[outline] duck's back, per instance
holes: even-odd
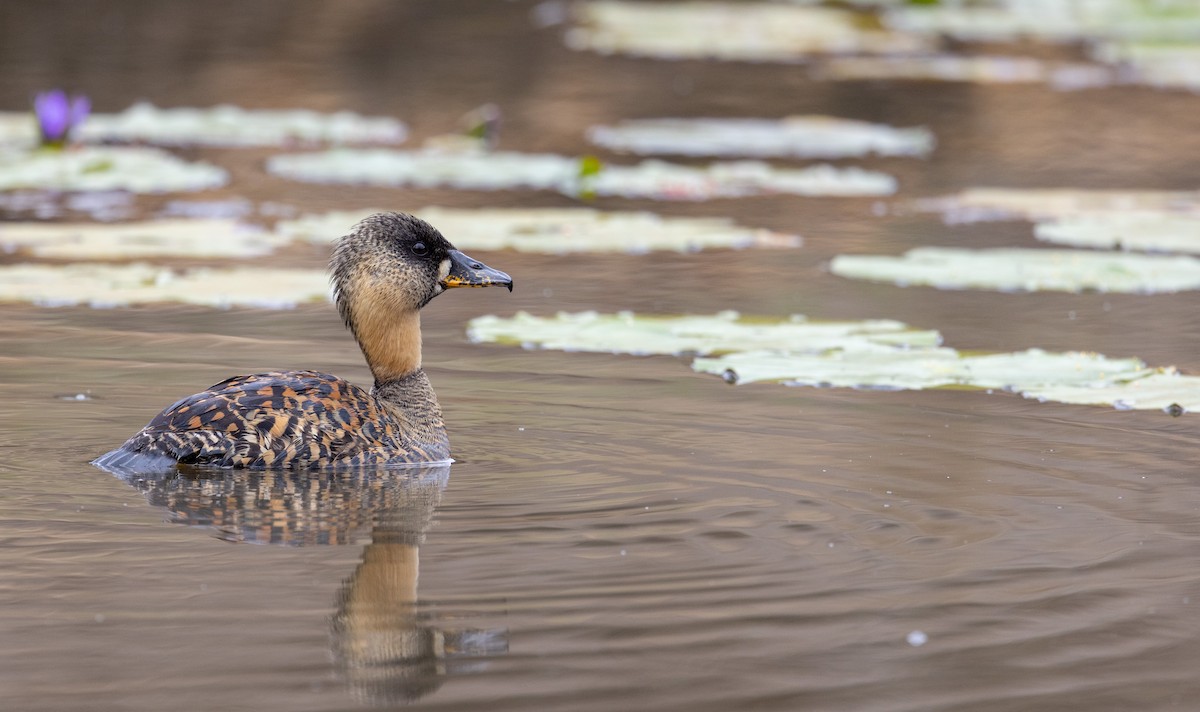
[[[108,469],[149,470],[180,463],[226,467],[271,468],[382,465],[428,462],[449,459],[448,444],[438,416],[435,429],[422,428],[424,437],[414,438],[412,424],[374,395],[342,379],[315,371],[289,371],[236,376],[181,400],[164,410],[119,448],[99,458],[95,463]]]

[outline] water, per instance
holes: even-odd
[[[177,398],[239,372],[309,367],[368,383],[368,370],[329,306],[282,312],[155,307],[108,310],[0,307],[0,707],[15,710],[334,710],[376,707],[518,710],[1193,710],[1200,695],[1193,667],[1200,645],[1193,417],[1036,403],[998,392],[872,392],[731,385],[691,372],[683,360],[540,352],[466,343],[463,325],[475,314],[589,309],[703,313],[730,308],[757,315],[903,319],[965,349],[1089,349],[1197,371],[1196,294],[1157,296],[953,293],[844,282],[821,268],[838,251],[900,251],[919,244],[1034,244],[1024,223],[944,227],[935,215],[873,216],[871,200],[779,198],[694,204],[599,200],[598,208],[647,208],[674,215],[728,215],[752,225],[803,233],[806,247],[797,251],[607,256],[478,255],[517,280],[515,293],[451,292],[425,313],[426,366],[442,401],[458,462],[445,471],[297,478],[244,474],[129,483],[87,465]],[[10,2],[0,25],[0,101],[15,109],[32,90],[54,84],[86,88],[103,110],[148,97],[161,104],[301,105],[398,114],[427,136],[485,100],[502,103],[508,149],[580,151],[585,124],[628,116],[829,113],[933,127],[941,146],[933,159],[864,161],[899,175],[906,198],[977,185],[1191,188],[1194,97],[1129,88],[1062,94],[1043,89],[888,83],[815,84],[791,67],[646,62],[568,53],[552,30],[532,30],[528,3],[259,3],[249,10],[182,4],[158,11],[120,2],[87,9]],[[262,151],[193,151],[234,170],[234,184],[194,199],[275,201],[307,208],[570,205],[561,195],[390,190],[297,185],[262,175]],[[318,266],[325,254],[307,246],[259,263]],[[146,215],[180,196],[137,199]]]

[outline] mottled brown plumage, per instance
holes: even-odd
[[[449,287],[513,286],[510,277],[458,252],[436,229],[413,216],[387,212],[367,218],[336,244],[330,266],[335,298],[342,317],[359,344],[376,380],[371,393],[342,379],[312,371],[275,372],[233,377],[169,406],[119,448],[94,461],[106,470],[147,471],[164,469],[179,463],[232,467],[269,468],[345,467],[428,463],[449,460],[450,452],[439,403],[421,366],[420,308]]]

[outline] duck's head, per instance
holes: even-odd
[[[459,251],[436,229],[425,221],[405,213],[379,213],[364,219],[336,243],[330,265],[334,296],[343,319],[359,341],[377,378],[401,375],[394,372],[405,364],[414,368],[419,366],[419,329],[413,321],[423,306],[448,288],[503,286],[512,291],[513,282],[509,275],[491,268]],[[410,332],[409,338],[416,339],[417,358],[400,359],[393,367],[385,367],[385,362],[398,359],[393,355],[401,351],[412,351],[412,345],[404,346],[397,331]]]
[[[419,309],[448,288],[502,286],[512,289],[512,280],[507,274],[490,268],[458,250],[430,224],[411,215],[400,213],[379,213],[364,219],[336,243],[330,266],[336,300],[344,318],[350,321],[356,306],[402,311]]]

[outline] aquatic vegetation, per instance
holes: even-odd
[[[1012,219],[1040,220],[1079,215],[1108,215],[1127,212],[1177,214],[1200,214],[1200,192],[1191,191],[1115,190],[1095,190],[1068,188],[1021,189],[997,188],[972,188],[953,195],[917,200],[911,205],[918,210],[942,213],[948,223],[964,223]]]
[[[1038,240],[1071,246],[1156,252],[1200,253],[1200,216],[1149,212],[1115,212],[1108,214],[1089,214],[1064,217],[1035,225],[1034,233]]]
[[[1117,37],[1194,38],[1200,35],[1200,7],[1185,0],[1146,2],[1142,0],[1090,0],[1086,2],[1047,2],[1043,0],[993,0],[976,3],[942,3],[915,5],[888,5],[879,18],[891,30],[926,36],[946,36],[965,41],[980,42],[1002,42],[1026,39],[1054,42],[1074,42]]]
[[[472,341],[517,344],[551,349],[644,355],[693,354],[702,355],[769,348],[797,352],[821,352],[841,348],[868,350],[878,347],[891,349],[936,348],[942,337],[934,331],[912,329],[903,323],[891,320],[872,320],[857,322],[811,322],[799,315],[783,322],[742,320],[736,312],[728,311],[714,315],[671,317],[646,317],[627,312],[604,314],[594,312],[560,313],[551,318],[537,317],[521,311],[511,318],[484,316],[471,320],[467,335]]]
[[[696,371],[720,376],[731,383],[776,382],[790,385],[892,390],[942,388],[1012,391],[1037,400],[1084,404],[1105,404],[1124,409],[1200,408],[1200,377],[1183,376],[1171,369],[1155,369],[1136,358],[1110,358],[1099,354],[1080,352],[1053,353],[1035,349],[1012,353],[965,353],[942,345],[941,335],[935,331],[913,329],[903,323],[884,319],[858,322],[812,322],[798,315],[783,321],[747,320],[730,311],[708,316],[646,317],[630,313],[604,314],[589,312],[540,317],[521,312],[510,318],[487,316],[472,319],[467,328],[471,341],[522,345],[527,348],[626,354],[695,356],[692,366]]]
[[[1163,293],[1200,289],[1200,259],[1186,256],[1172,256],[1074,250],[1002,249],[973,250],[953,248],[928,247],[912,249],[901,256],[871,255],[839,255],[830,263],[832,273],[848,278],[895,283],[900,286],[921,285],[949,289],[986,289],[1002,291],[1027,291],[1046,290],[1076,292],[1090,290],[1102,292]]]
[[[156,193],[201,190],[221,186],[228,180],[224,169],[205,163],[190,163],[158,149],[142,147],[83,147],[61,151],[36,151],[0,145],[0,191],[23,189],[39,189],[61,191],[93,191],[124,190],[140,193]]]
[[[391,117],[365,117],[349,111],[327,113],[305,110],[250,110],[228,105],[205,108],[184,108],[162,109],[142,101],[117,114],[93,114],[76,133],[76,138],[85,142],[125,142],[180,146],[200,145],[221,146],[283,146],[298,143],[402,143],[408,131],[403,123]],[[28,144],[33,138],[33,129],[24,115],[0,112],[0,143]]]
[[[836,158],[874,154],[885,156],[925,156],[934,148],[933,134],[925,128],[896,128],[881,124],[823,116],[792,116],[779,120],[756,119],[670,118],[621,121],[617,126],[595,126],[588,131],[589,140],[608,149],[642,154],[671,154],[699,156],[807,157]]]
[[[37,127],[39,145],[46,147],[63,147],[88,117],[90,110],[90,100],[85,95],[77,95],[70,97],[62,90],[56,89],[39,93],[35,96],[33,104]]]
[[[830,80],[867,80],[890,79],[979,83],[984,84],[1044,83],[1061,89],[1078,89],[1111,85],[1116,80],[1110,68],[1098,65],[1078,63],[1048,62],[1030,57],[985,55],[968,56],[945,54],[901,57],[833,57],[825,59],[813,66],[811,73],[815,78]]]
[[[177,272],[168,268],[140,263],[113,265],[90,263],[76,263],[62,266],[31,264],[0,266],[0,302],[27,302],[43,306],[87,305],[93,307],[110,307],[165,302],[174,302],[217,307],[243,306],[278,309],[290,308],[302,303],[328,299],[328,283],[324,270],[252,268],[248,267],[191,269]]]
[[[522,189],[553,190],[575,197],[587,194],[668,200],[696,200],[780,193],[804,195],[849,196],[889,195],[897,189],[895,179],[886,174],[855,168],[838,168],[823,164],[800,169],[780,169],[758,161],[718,162],[700,168],[649,160],[630,166],[607,164],[586,176],[578,159],[553,154],[419,151],[401,151],[377,149],[337,149],[329,151],[276,156],[268,159],[267,170],[274,175],[307,182],[426,187],[445,186],[470,190]]]
[[[577,7],[573,25],[564,38],[573,49],[671,59],[705,59],[785,62],[819,60],[815,73],[826,79],[908,79],[994,83],[1045,82],[1060,88],[1071,89],[1131,83],[1194,90],[1200,89],[1200,6],[1190,0],[1089,0],[1085,2],[1046,2],[1042,0],[980,0],[973,2],[859,2],[861,9],[758,3],[685,2],[661,3],[602,0]],[[1012,43],[1016,54],[1025,51],[1020,42],[1080,43],[1089,47],[1096,64],[1049,62],[1026,56],[970,56],[937,52],[944,37],[967,42]]]
[[[865,24],[851,11],[826,7],[807,7],[757,2],[743,3],[693,1],[668,3],[628,2],[621,0],[601,0],[577,5],[575,9],[575,24],[566,34],[566,44],[573,49],[671,59],[709,58],[746,61],[797,61],[818,53],[861,53],[884,54],[908,53],[932,49],[933,44],[929,39]]]
[[[463,250],[489,250],[512,249],[517,251],[556,254],[579,252],[615,252],[638,253],[658,250],[693,251],[704,249],[760,247],[775,248],[794,248],[802,244],[799,236],[743,227],[723,218],[670,218],[646,212],[605,212],[586,208],[502,209],[456,209],[431,207],[416,211],[415,215],[435,225]],[[346,233],[347,227],[380,210],[368,209],[360,211],[338,211],[277,222],[275,229],[281,239],[326,243]]]
[[[247,226],[230,219],[171,219],[111,224],[75,223],[0,223],[0,248],[9,252],[17,251],[43,258],[68,259],[91,259],[134,258],[155,256],[216,257],[251,257],[269,254],[287,241],[277,235]]]

